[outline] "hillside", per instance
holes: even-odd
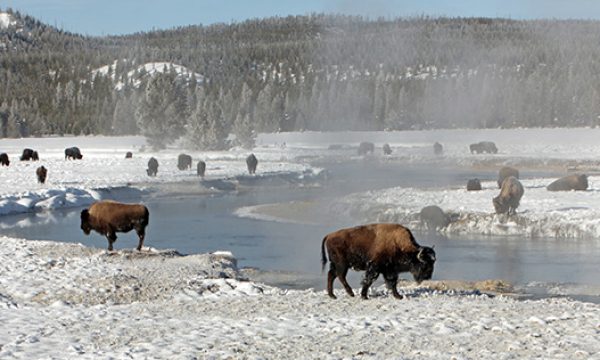
[[[600,116],[598,59],[600,48],[594,35],[600,31],[600,21],[551,20],[519,21],[505,19],[420,17],[389,20],[372,20],[359,17],[315,15],[250,20],[246,22],[205,26],[199,25],[113,37],[86,37],[64,32],[23,15],[2,10],[0,33],[0,137],[57,134],[143,134],[158,148],[185,134],[190,147],[206,149],[226,147],[226,134],[234,133],[242,146],[251,146],[253,133],[296,130],[372,130],[395,129],[596,126]],[[161,71],[149,72],[145,64],[164,63]],[[181,82],[182,68],[189,75]]]

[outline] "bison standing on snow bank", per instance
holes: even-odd
[[[149,221],[149,212],[145,205],[137,204],[127,204],[110,201],[100,201],[91,205],[89,209],[82,210],[81,215],[81,228],[87,236],[93,230],[100,234],[105,235],[108,241],[108,250],[113,251],[113,243],[117,240],[116,232],[129,232],[134,228],[139,238],[139,242],[137,248],[139,252],[142,248],[145,235],[145,229]]]
[[[387,144],[387,143],[383,145],[383,151],[384,155],[388,155],[392,154],[392,150],[389,144]]]
[[[37,175],[38,182],[44,184],[47,176],[47,169],[43,166],[41,166],[36,169],[36,177]]]
[[[451,221],[450,217],[439,207],[435,205],[431,205],[425,207],[421,209],[420,213],[420,217],[421,223],[425,225],[429,231],[434,231],[446,227]]]
[[[156,176],[157,174],[159,164],[158,163],[157,159],[153,157],[151,157],[148,162],[148,167],[147,172],[148,176]]]
[[[76,160],[81,160],[83,156],[82,155],[80,149],[77,147],[71,147],[65,149],[65,160],[69,159],[73,160],[78,159]]]
[[[7,153],[1,153],[0,156],[0,164],[3,166],[9,166],[10,163],[9,158]]]
[[[583,174],[572,174],[574,175],[569,175],[556,180],[547,186],[547,191],[568,191],[573,190],[580,191],[587,190],[588,186],[588,182],[587,175]]]
[[[482,190],[482,188],[480,180],[477,178],[473,178],[475,179],[469,179],[467,183],[467,191],[477,191]]]
[[[201,177],[202,178],[204,178],[206,169],[206,163],[204,162],[205,161],[199,160],[197,164],[197,175]]]
[[[191,169],[192,163],[192,158],[190,155],[184,154],[180,154],[178,157],[178,161],[177,166],[179,170],[182,170]]]
[[[492,200],[497,214],[507,213],[510,215],[516,213],[516,208],[519,206],[520,200],[524,192],[523,186],[518,179],[513,176],[509,176],[503,181],[500,194]]]
[[[498,150],[495,144],[495,143],[488,141],[480,141],[482,142],[472,144],[469,146],[470,150],[471,153],[475,153],[479,154],[484,152],[487,153],[495,154],[499,151]]]
[[[336,231],[325,236],[321,248],[322,264],[323,270],[327,262],[326,249],[330,262],[330,267],[327,279],[327,289],[329,297],[336,298],[333,292],[333,281],[337,277],[349,295],[354,296],[353,290],[346,281],[346,276],[348,269],[366,271],[362,284],[361,296],[366,300],[369,287],[376,280],[380,273],[384,275],[386,284],[395,298],[402,299],[396,288],[399,272],[411,272],[416,282],[430,279],[434,270],[435,253],[432,247],[420,246],[415,240],[410,230],[400,224],[370,224]]]
[[[436,155],[442,155],[443,151],[443,147],[439,142],[435,142],[433,146],[435,156]]]
[[[38,161],[39,159],[38,153],[32,149],[28,148],[25,148],[23,151],[21,158],[20,156],[20,161]]]
[[[369,153],[374,153],[375,146],[374,145],[372,142],[361,142],[357,151],[358,155],[365,155]]]

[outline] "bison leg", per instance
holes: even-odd
[[[361,297],[364,299],[368,299],[368,290],[371,285],[377,278],[379,276],[379,272],[375,270],[372,266],[368,265],[366,270],[365,275],[362,281]]]
[[[354,297],[354,293],[352,289],[348,283],[346,279],[347,271],[348,273],[348,268],[344,267],[340,270],[339,268],[337,271],[338,278],[344,287],[346,291],[350,296]]]
[[[397,286],[398,274],[394,272],[392,273],[388,273],[384,275],[386,285],[388,289],[392,291],[393,296],[398,299],[403,299],[402,295],[398,293],[397,288]]]
[[[335,279],[336,275],[336,271],[334,266],[332,262],[330,269],[328,273],[327,284],[327,288],[328,294],[331,298],[336,299],[336,296],[334,295],[333,288],[333,283]]]
[[[136,230],[138,237],[139,237],[139,241],[137,249],[139,251],[141,251],[145,237],[145,231],[143,230]]]
[[[111,251],[113,250],[113,244],[117,239],[116,233],[114,232],[110,232],[112,233],[107,233],[106,235],[108,242],[108,250]]]

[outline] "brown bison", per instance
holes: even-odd
[[[372,142],[361,142],[359,145],[358,152],[357,150],[358,155],[364,155],[368,153],[374,153],[375,146],[374,145]]]
[[[158,163],[157,159],[153,157],[151,157],[148,162],[148,167],[147,172],[148,176],[156,176],[158,169],[159,164]]]
[[[65,160],[69,159],[73,160],[78,159],[76,160],[81,160],[83,156],[82,155],[80,149],[77,147],[71,147],[65,149]]]
[[[443,147],[439,142],[435,142],[433,146],[435,156],[436,155],[442,155],[443,151]]]
[[[339,230],[326,235],[322,242],[321,250],[322,264],[323,270],[327,262],[326,249],[330,262],[330,267],[327,278],[327,289],[329,297],[336,298],[333,292],[333,281],[337,277],[349,295],[354,296],[353,290],[346,281],[347,271],[351,268],[358,271],[366,271],[362,284],[361,297],[366,299],[370,285],[376,280],[380,273],[383,274],[387,286],[395,298],[402,299],[396,288],[399,272],[411,272],[416,282],[430,279],[434,270],[435,253],[432,247],[420,246],[415,240],[410,230],[400,224],[383,224],[379,223],[359,226]]]
[[[479,179],[475,178],[473,179],[469,179],[467,183],[467,191],[477,191],[482,190],[482,187]]]
[[[0,156],[0,164],[3,166],[9,166],[10,162],[7,153],[1,153]]]
[[[513,176],[509,176],[503,181],[500,193],[497,197],[493,198],[493,203],[496,213],[500,214],[507,213],[510,215],[516,213],[516,209],[519,205],[520,200],[523,195],[524,191],[523,187],[519,180]]]
[[[197,164],[197,175],[201,177],[202,178],[204,178],[206,169],[206,163],[204,162],[205,161],[199,160]]]
[[[451,221],[450,217],[439,207],[434,205],[423,207],[420,213],[420,221],[428,228],[426,229],[434,231],[439,228],[443,228],[447,226]]]
[[[47,176],[47,169],[43,166],[41,166],[36,169],[36,177],[37,175],[38,182],[44,184]]]
[[[139,242],[137,248],[139,252],[142,248],[145,235],[145,229],[149,222],[149,212],[146,206],[139,204],[128,204],[111,201],[100,201],[91,205],[89,209],[82,210],[81,215],[81,228],[87,236],[93,230],[100,234],[105,235],[108,241],[108,250],[113,251],[113,243],[117,240],[116,232],[129,232],[134,228],[139,238]]]
[[[583,174],[573,174],[558,179],[553,182],[547,186],[547,191],[563,191],[578,190],[580,191],[587,190],[588,186],[588,182],[587,175]]]
[[[128,151],[129,152],[126,152],[125,158],[127,159],[132,158],[133,155],[132,152]]]
[[[487,141],[483,141],[478,143],[472,144],[469,146],[471,154],[472,153],[478,153],[476,154],[484,153],[488,153],[495,154],[499,151],[498,150],[496,146],[493,142]]]
[[[38,161],[39,159],[38,153],[32,149],[28,148],[25,148],[20,158],[20,161]]]
[[[254,154],[250,154],[246,159],[247,168],[250,175],[251,174],[255,174],[256,169],[258,162],[258,161]]]
[[[498,181],[497,179],[498,188],[501,188],[503,180],[509,176],[513,176],[518,179],[519,179],[519,172],[517,169],[507,166],[500,168],[499,172]]]
[[[387,144],[387,143],[383,145],[383,151],[384,155],[388,155],[392,154],[392,150],[389,144]]]
[[[191,169],[192,163],[192,158],[190,155],[184,154],[180,154],[178,157],[178,161],[177,166],[179,170],[182,170]]]

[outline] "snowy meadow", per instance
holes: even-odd
[[[219,252],[183,255],[176,249],[155,248],[151,242],[138,253],[129,242],[108,253],[103,242],[94,247],[39,239],[27,240],[16,237],[0,237],[0,358],[15,359],[47,358],[396,358],[408,359],[471,358],[600,358],[600,305],[563,298],[521,299],[509,285],[495,279],[476,282],[435,280],[420,284],[405,280],[398,285],[405,300],[394,300],[383,286],[372,287],[369,301],[349,297],[337,287],[338,300],[332,300],[320,289],[291,290],[264,285],[238,267],[237,255],[225,247]],[[573,241],[597,242],[600,238],[599,143],[600,129],[517,129],[513,130],[450,130],[402,132],[290,133],[260,135],[252,152],[260,159],[256,176],[247,175],[245,160],[250,151],[237,148],[220,152],[192,152],[176,146],[157,152],[150,150],[141,137],[83,137],[0,140],[0,151],[9,154],[10,166],[0,168],[0,215],[24,213],[48,213],[65,208],[81,208],[106,197],[111,190],[168,196],[181,183],[201,197],[222,192],[251,191],[255,182],[285,179],[287,186],[327,186],[327,164],[374,162],[474,169],[490,175],[506,164],[520,169],[525,192],[515,217],[495,216],[491,199],[499,193],[494,177],[482,178],[483,191],[467,192],[464,186],[399,186],[343,194],[328,201],[325,210],[356,224],[379,221],[399,222],[419,230],[418,213],[423,206],[438,205],[456,219],[441,234],[499,235],[524,238],[549,237]],[[287,203],[267,204],[238,209],[237,215],[270,221],[315,221],[315,216],[299,214],[325,206],[315,202],[299,206]],[[589,175],[589,190],[580,192],[548,192],[544,187],[557,177],[575,172]],[[470,154],[468,144],[484,140],[495,141],[499,154]],[[193,157],[193,169],[181,171],[176,168],[178,154],[186,152]],[[17,159],[25,147],[39,151],[39,162],[22,162]],[[78,145],[84,156],[82,160],[64,160],[64,148]],[[159,160],[158,176],[148,178],[145,167],[151,155]],[[356,149],[361,141],[375,142],[374,154],[358,155]],[[47,183],[38,185],[34,170],[42,164],[48,169]],[[208,165],[204,182],[195,174],[195,163],[202,158]],[[445,146],[443,156],[433,154],[432,145],[437,140]],[[380,149],[387,142],[393,153],[385,157]],[[133,159],[124,159],[127,150],[133,152]]]

